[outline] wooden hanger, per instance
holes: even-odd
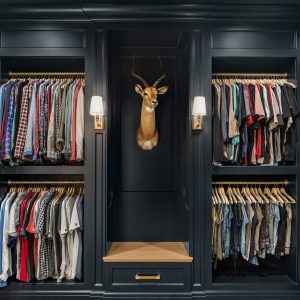
[[[271,194],[277,199],[277,203],[281,206],[283,206],[284,202],[285,203],[284,201],[279,195],[275,187],[273,186],[271,190]]]
[[[216,191],[215,189],[216,193],[216,195],[217,195],[219,200],[219,204],[223,204],[224,201],[223,196],[220,191],[220,187],[216,187]]]
[[[214,190],[212,187],[212,201],[213,205],[214,205],[218,204],[216,202],[215,193],[214,195]]]
[[[289,204],[290,202],[288,198],[283,195],[278,187],[277,186],[275,187],[277,194],[280,196],[281,200],[282,198],[285,204]]]
[[[268,198],[266,197],[260,187],[259,186],[257,190],[259,194],[262,198],[263,199],[263,203],[264,203],[268,204],[269,202]]]
[[[226,196],[223,186],[219,186],[218,189],[219,194],[221,198],[222,203],[225,204],[229,204],[229,201],[227,197]]]
[[[245,196],[246,203],[251,204],[252,202],[252,201],[249,197],[246,191],[245,185],[244,187],[243,185],[241,192],[241,194]]]
[[[254,203],[262,203],[262,200],[258,194],[257,194],[252,186],[251,185],[249,189],[251,194],[255,199],[257,201]]]
[[[217,204],[221,204],[221,202],[219,196],[217,192],[217,188],[215,187],[214,186],[213,191],[215,196],[216,202]]]
[[[296,203],[295,199],[290,196],[282,186],[280,189],[281,193],[287,197],[288,200],[289,198],[290,203],[296,204],[294,203]]]
[[[233,192],[232,188],[233,187],[229,186],[231,197],[232,195],[233,202],[234,204],[238,204],[239,202],[239,200]]]
[[[248,184],[245,188],[246,192],[248,195],[251,201],[251,203],[256,203],[257,201],[256,200],[251,193]]]
[[[278,202],[276,198],[272,195],[270,189],[267,187],[265,187],[264,190],[264,194],[268,196],[272,202],[272,203],[277,204],[278,204]]]
[[[224,198],[225,200],[225,204],[229,205],[230,203],[230,202],[227,196],[225,191],[224,186],[221,186],[221,190]]]
[[[256,185],[255,186],[253,189],[257,196],[260,200],[261,201],[258,203],[263,204],[265,203],[265,198],[260,194],[258,189]]]
[[[233,200],[232,196],[231,196],[230,192],[229,188],[230,189],[229,185],[227,188],[226,195],[228,199],[230,204],[232,205],[234,201]]]
[[[237,187],[234,189],[237,195],[239,196],[241,203],[245,205],[246,203],[246,201],[242,194],[240,189]]]
[[[63,197],[64,193],[66,193],[65,187],[62,187],[62,186],[58,188],[59,193],[54,201],[54,203],[55,205],[59,203]]]

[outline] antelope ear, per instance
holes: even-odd
[[[137,84],[136,83],[135,88],[136,93],[137,93],[143,96],[143,87],[142,89],[141,85]]]
[[[161,95],[166,93],[168,89],[168,86],[165,86],[161,87],[157,89],[157,93]]]

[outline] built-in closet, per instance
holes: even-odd
[[[54,278],[21,282],[13,276],[9,277],[6,286],[0,289],[0,299],[178,299],[182,300],[247,299],[300,299],[299,222],[300,156],[300,116],[293,117],[295,159],[270,165],[233,163],[229,161],[214,161],[213,152],[215,133],[214,117],[217,110],[214,104],[213,80],[218,78],[224,80],[235,77],[241,80],[281,77],[296,86],[292,91],[299,106],[300,57],[299,44],[300,14],[298,1],[227,1],[217,0],[213,3],[200,1],[154,1],[148,3],[115,1],[103,3],[96,1],[23,1],[1,1],[0,9],[0,86],[12,79],[44,80],[70,77],[84,81],[84,136],[83,161],[55,163],[45,160],[34,163],[24,161],[15,166],[7,161],[0,166],[0,194],[6,194],[11,188],[22,189],[32,186],[51,190],[58,182],[65,183],[64,189],[71,194],[83,193],[82,279],[64,278],[60,283]],[[226,251],[223,259],[213,257],[214,209],[234,210],[244,204],[234,202],[234,195],[230,202],[216,203],[214,188],[227,192],[230,187],[254,189],[272,187],[285,190],[297,203],[272,202],[272,207],[283,214],[292,212],[290,252],[281,256],[268,254],[263,258],[257,257],[259,265],[248,262],[238,249],[235,257]],[[157,97],[158,104],[154,111],[160,140],[151,151],[142,150],[136,140],[136,132],[140,122],[142,99],[136,84],[143,84],[133,72],[152,84],[164,73],[158,87],[168,85],[168,90]],[[91,96],[102,96],[104,106],[103,129],[95,129],[95,120],[90,111]],[[193,103],[196,96],[205,97],[206,115],[202,117],[202,130],[193,130]],[[246,197],[249,212],[258,212],[269,204],[259,198]]]

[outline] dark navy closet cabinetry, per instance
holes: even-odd
[[[211,193],[212,180],[288,180],[290,193],[299,199],[300,179],[300,120],[296,120],[296,160],[294,164],[275,167],[212,166],[213,112],[211,86],[212,72],[288,73],[288,80],[300,82],[300,52],[299,47],[300,7],[297,1],[228,1],[218,0],[211,4],[203,1],[155,1],[143,4],[136,1],[126,5],[121,0],[103,4],[95,1],[46,1],[42,4],[35,0],[23,1],[14,0],[0,2],[0,76],[2,82],[9,78],[9,72],[85,72],[85,157],[82,165],[49,166],[27,165],[0,167],[1,182],[11,179],[84,180],[85,191],[84,216],[83,281],[58,283],[54,280],[26,283],[8,279],[8,286],[0,290],[0,299],[178,299],[182,300],[195,299],[300,299],[300,234],[300,206],[296,206],[293,228],[293,253],[281,260],[268,260],[267,274],[257,268],[243,276],[235,277],[231,261],[219,263],[218,272],[213,272],[211,254],[212,216]],[[131,74],[134,55],[136,72],[152,83],[161,75],[157,54],[161,59],[166,78],[160,84],[169,86],[168,93],[159,96],[156,114],[160,137],[159,145],[153,151],[143,151],[136,145],[135,134],[139,121],[142,98],[133,90],[137,81]],[[202,132],[191,131],[193,96],[205,96],[207,109]],[[88,114],[92,95],[101,95],[104,101],[105,127],[104,131],[94,131],[94,118]],[[132,245],[155,247],[159,257],[127,258]],[[298,89],[295,96],[300,102]],[[173,249],[168,257],[169,246]]]

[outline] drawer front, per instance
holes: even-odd
[[[179,264],[157,264],[147,263],[142,265],[138,263],[126,264],[127,265],[116,263],[105,263],[106,267],[108,267],[109,278],[108,283],[108,288],[112,290],[137,290],[141,291],[149,289],[154,290],[168,290],[185,291],[189,289],[190,283],[190,265],[185,263]]]

